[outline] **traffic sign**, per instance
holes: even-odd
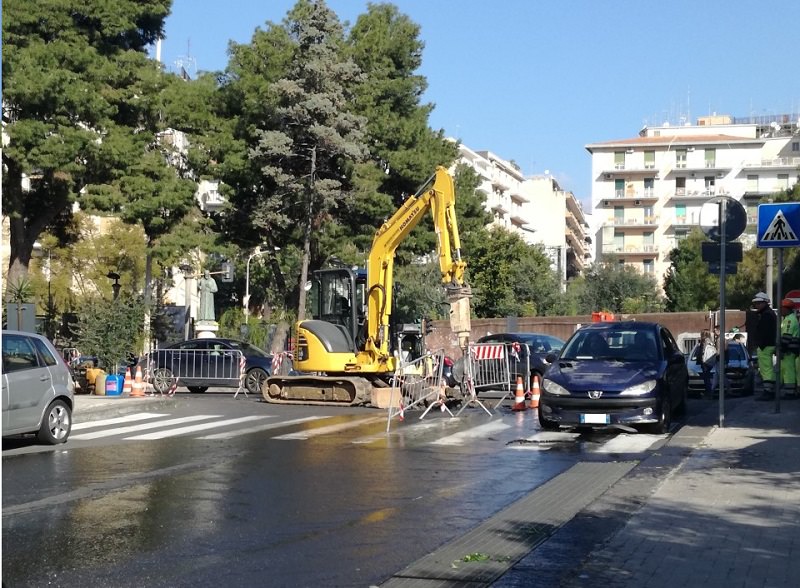
[[[711,242],[702,242],[701,247],[702,261],[718,263],[721,261],[721,251],[723,244]],[[728,242],[724,244],[726,261],[726,266],[731,263],[741,262],[743,258],[743,247],[741,242]]]
[[[719,196],[706,201],[702,206],[700,212],[700,229],[713,241],[735,241],[744,231],[747,224],[747,217],[745,209],[740,202],[729,196]],[[722,215],[723,207],[725,212],[725,236],[721,234]]]
[[[721,265],[719,261],[715,262],[708,262],[709,269],[709,273],[719,275],[721,271]],[[737,270],[738,264],[734,262],[730,263],[726,262],[725,267],[725,274],[728,275],[736,274]]]
[[[758,208],[757,227],[757,248],[775,248],[794,247],[800,245],[800,202],[779,203],[760,204]]]

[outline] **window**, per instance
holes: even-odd
[[[614,169],[625,169],[625,153],[623,150],[618,152],[614,152]]]
[[[777,190],[788,190],[789,186],[789,174],[778,174],[777,179]]]
[[[624,215],[625,209],[621,206],[614,206],[614,224],[624,224]]]
[[[643,268],[642,266],[643,273],[652,275],[654,272],[654,260],[650,259],[646,259],[642,261],[643,265]]]
[[[679,223],[686,223],[686,204],[679,204],[675,206],[675,211],[676,221]]]
[[[644,178],[644,195],[648,197],[653,196],[654,190],[654,178]]]
[[[46,366],[52,366],[57,364],[57,361],[47,346],[41,339],[33,338],[32,340]]]
[[[652,206],[644,206],[644,220],[645,224],[654,224],[655,220],[654,211]]]
[[[796,152],[800,151],[800,142],[792,142],[791,148],[793,152]]]
[[[620,198],[624,196],[625,180],[623,179],[615,179],[615,197]]]
[[[716,149],[705,149],[705,168],[712,168],[716,167],[715,163]]]
[[[647,231],[643,233],[643,244],[647,246],[649,246],[648,245],[652,247],[654,244],[654,232],[651,231]]]
[[[747,183],[746,192],[758,193],[759,175],[747,175],[747,180],[746,178]]]
[[[16,371],[20,371],[39,367],[36,352],[29,338],[18,335],[4,334],[2,338],[2,369],[4,373],[8,373]]]
[[[655,169],[655,151],[645,151],[644,155],[645,169]]]
[[[686,177],[676,177],[676,195],[684,195],[686,187]]]
[[[619,252],[623,251],[624,247],[624,233],[616,231],[614,234],[614,250]]]
[[[676,168],[686,168],[687,149],[677,149],[676,152]]]

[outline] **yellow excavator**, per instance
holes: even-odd
[[[308,288],[310,318],[297,322],[292,375],[273,375],[263,384],[262,393],[267,402],[293,404],[332,404],[359,405],[372,403],[373,388],[387,388],[399,362],[392,350],[392,314],[395,252],[402,242],[418,224],[427,210],[431,212],[437,238],[438,256],[443,285],[450,308],[450,330],[458,335],[461,348],[466,348],[470,330],[470,289],[463,279],[466,265],[461,256],[461,247],[455,208],[455,193],[453,179],[444,167],[439,167],[416,194],[408,198],[389,220],[376,232],[365,272],[344,266],[316,271]]]

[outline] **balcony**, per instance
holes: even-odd
[[[630,244],[621,246],[611,244],[613,245],[604,245],[602,248],[602,253],[606,255],[628,256],[639,255],[646,255],[651,256],[658,255],[659,247],[654,244]]]
[[[766,168],[770,169],[781,168],[788,168],[793,169],[800,166],[800,157],[780,157],[756,162],[743,162],[742,167],[750,169],[759,168]]]
[[[615,190],[613,199],[603,199],[600,206],[613,206],[626,203],[631,203],[635,205],[647,203],[653,203],[657,201],[658,197],[653,189],[631,190]]]
[[[657,216],[646,216],[642,218],[628,218],[610,217],[608,222],[604,223],[603,227],[628,228],[654,228],[658,225],[659,217]]]

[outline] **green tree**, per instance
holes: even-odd
[[[558,280],[542,247],[528,245],[518,235],[501,228],[496,228],[487,232],[485,241],[473,243],[474,250],[470,252],[468,268],[470,283],[473,289],[472,311],[476,317],[528,316],[542,315],[554,308],[559,294]]]
[[[596,311],[604,311],[616,313],[633,313],[658,312],[663,310],[664,304],[655,279],[630,266],[613,263],[596,263],[585,270],[585,279],[579,300],[580,314],[587,314]]]
[[[271,186],[280,186],[278,193],[260,195],[256,223],[267,229],[273,225],[287,227],[297,224],[302,254],[298,293],[307,280],[313,250],[321,235],[336,229],[336,210],[344,207],[351,194],[350,177],[354,163],[363,160],[367,154],[363,130],[365,119],[353,113],[352,90],[362,79],[358,65],[343,55],[343,31],[338,19],[322,0],[300,0],[290,13],[286,25],[294,44],[294,50],[287,75],[269,88],[276,101],[276,119],[258,129],[259,142],[251,152],[251,157],[260,164],[262,173]],[[301,320],[305,314],[305,296],[299,296],[298,316]]]
[[[110,372],[115,372],[126,360],[128,355],[141,347],[145,308],[140,298],[121,294],[115,301],[106,297],[96,296],[84,299],[79,310],[76,337],[78,346],[84,354],[97,356],[100,367]]]
[[[106,2],[8,0],[3,3],[3,122],[8,141],[3,150],[3,213],[10,219],[10,249],[8,283],[15,283],[26,276],[34,242],[48,228],[55,230],[69,221],[73,202],[82,199],[83,190],[116,175],[119,189],[128,187],[122,179],[131,165],[153,166],[143,147],[151,144],[149,128],[142,128],[143,121],[154,120],[154,101],[150,99],[158,79],[157,65],[145,55],[147,47],[163,34],[163,23],[169,11],[170,0],[117,0]]]
[[[719,277],[709,273],[708,264],[702,260],[701,243],[707,240],[701,230],[694,230],[688,237],[680,242],[670,253],[670,266],[664,278],[664,290],[666,298],[666,310],[673,312],[693,311],[714,309],[719,307]]]

